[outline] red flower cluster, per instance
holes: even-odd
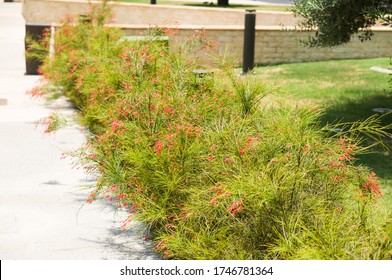
[[[375,173],[373,172],[372,171],[369,175],[368,180],[365,182],[364,187],[369,191],[375,194],[380,197],[382,197],[383,196],[380,190],[380,186],[377,182],[377,178]]]
[[[228,205],[227,212],[229,213],[234,217],[237,213],[242,211],[243,209],[243,200],[238,200],[234,201],[229,207]]]

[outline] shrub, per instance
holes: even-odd
[[[61,88],[63,94],[72,99],[81,111],[81,120],[93,132],[87,144],[72,153],[86,169],[99,175],[97,185],[89,199],[90,203],[100,194],[115,202],[118,207],[128,207],[131,216],[124,222],[123,231],[134,216],[148,226],[157,249],[165,258],[184,259],[391,259],[390,216],[376,201],[382,196],[376,175],[366,168],[355,164],[355,155],[364,151],[361,138],[364,132],[376,131],[376,136],[386,135],[374,117],[361,124],[346,125],[343,131],[337,132],[330,127],[321,127],[319,120],[320,112],[309,108],[283,104],[263,105],[262,98],[275,89],[248,76],[236,76],[229,65],[201,65],[191,53],[197,53],[211,46],[200,31],[187,42],[178,42],[170,49],[153,39],[167,30],[163,29],[150,30],[149,39],[135,42],[122,41],[120,31],[101,25],[101,9],[88,15],[90,20],[72,24],[66,21],[55,35],[56,42],[54,55],[46,60],[42,70],[50,86],[43,89]],[[194,72],[202,66],[213,72],[201,78]]]

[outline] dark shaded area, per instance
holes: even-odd
[[[354,122],[364,120],[374,115],[382,116],[381,121],[382,125],[387,126],[392,126],[392,113],[379,114],[373,111],[374,108],[387,108],[392,109],[392,93],[385,92],[384,94],[371,95],[360,98],[352,99],[346,99],[340,100],[326,108],[325,115],[323,115],[322,120],[323,124],[341,122]],[[377,173],[382,179],[392,179],[392,138],[383,139],[385,147],[381,145],[376,146],[371,149],[370,153],[358,156],[358,164],[365,165],[369,167]],[[364,143],[367,145],[374,143],[372,140],[368,140]],[[390,127],[389,132],[392,133],[392,127]]]
[[[338,101],[334,104],[327,106],[323,120],[325,122],[332,122],[338,120],[349,121],[353,121],[364,120],[377,113],[371,110],[375,108],[388,108],[392,109],[392,93],[386,92],[368,96],[364,95],[361,97],[353,99],[351,98],[342,99]],[[392,120],[392,115],[385,114],[383,125],[391,124]]]
[[[49,27],[50,29],[50,25],[46,25],[31,23],[26,23],[25,27],[26,31],[25,44],[25,51],[26,53],[32,51],[31,48],[31,41],[39,41],[43,39],[44,38],[44,34]],[[39,74],[38,71],[43,62],[42,60],[35,57],[30,57],[26,55],[26,75],[35,75]]]

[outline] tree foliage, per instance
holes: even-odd
[[[392,26],[392,0],[293,0],[293,12],[297,15],[305,18],[299,25],[302,29],[309,30],[316,30],[315,36],[311,37],[309,41],[309,46],[326,46],[331,47],[349,42],[354,34],[358,34],[359,39],[363,41],[370,39],[373,34],[371,28],[380,20],[385,26]]]

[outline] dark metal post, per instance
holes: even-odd
[[[255,10],[246,10],[245,19],[244,41],[243,58],[243,74],[246,74],[254,68],[254,62],[255,40],[255,27],[256,17]]]
[[[150,4],[153,5],[157,4],[156,3],[156,0],[150,0]]]

